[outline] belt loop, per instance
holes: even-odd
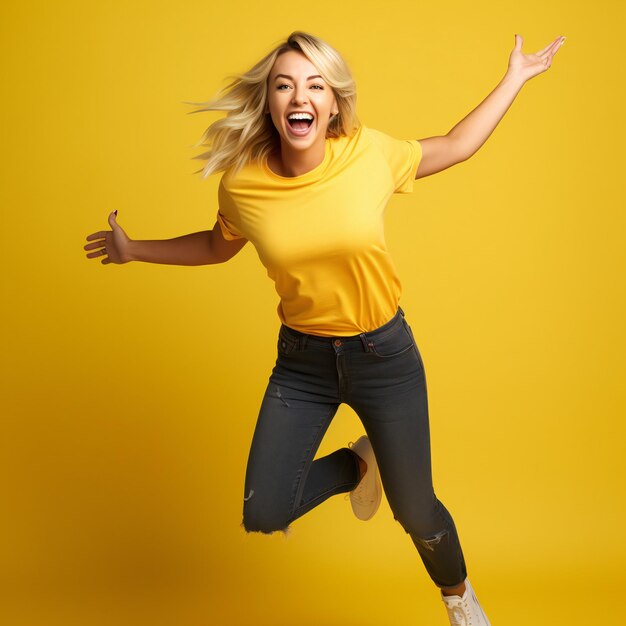
[[[300,338],[300,344],[299,348],[300,350],[304,350],[306,346],[308,338],[308,336],[307,334],[303,334]]]
[[[405,315],[405,314],[403,310],[399,305],[398,308],[398,309],[404,319]]]
[[[366,333],[361,333],[359,336],[363,344],[365,352],[369,352],[370,350],[369,346],[367,342],[367,338]]]

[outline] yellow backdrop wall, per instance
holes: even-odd
[[[208,101],[232,72],[244,71],[294,29],[309,30],[338,48],[351,66],[358,85],[358,115],[364,123],[401,139],[443,135],[486,97],[504,75],[516,32],[524,36],[524,51],[537,51],[560,34],[568,39],[549,71],[529,81],[487,143],[469,161],[417,182],[413,195],[393,197],[387,215],[387,240],[404,286],[402,304],[424,358],[428,383],[435,489],[455,518],[473,585],[494,624],[585,624],[611,621],[609,600],[624,581],[624,410],[625,329],[622,84],[615,78],[621,73],[624,4],[529,0],[521,6],[486,0],[441,3],[320,0],[313,4],[241,2],[10,1],[0,8],[2,99],[2,422],[1,609],[6,624],[134,624],[266,626],[398,626],[446,623],[445,611],[409,537],[394,519],[386,501],[368,524],[356,520],[343,496],[333,497],[294,523],[290,536],[247,534],[240,528],[245,464],[262,394],[276,356],[277,296],[251,244],[227,264],[216,266],[102,265],[83,251],[86,234],[107,228],[107,212],[118,209],[118,222],[133,239],[164,239],[213,227],[219,175],[201,181],[193,145],[217,114],[191,114],[183,101]],[[330,427],[317,456],[346,445],[364,432],[356,414],[344,404]]]

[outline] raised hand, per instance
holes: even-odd
[[[524,82],[537,75],[547,70],[551,65],[553,57],[565,41],[566,37],[558,37],[543,49],[533,54],[524,54],[521,49],[523,43],[523,39],[521,35],[517,34],[515,36],[516,41],[515,46],[510,56],[507,74],[516,76]]]
[[[129,246],[131,241],[124,231],[116,222],[116,211],[109,213],[108,222],[112,229],[111,231],[98,231],[87,236],[87,241],[98,240],[84,246],[84,250],[99,249],[94,252],[87,254],[87,258],[98,258],[103,257],[100,263],[105,264],[113,263],[122,264],[132,260],[129,250]]]

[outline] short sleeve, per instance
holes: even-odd
[[[225,189],[223,179],[220,183],[218,193],[218,201],[219,207],[216,218],[220,226],[224,239],[228,240],[232,240],[244,238],[244,236],[238,228],[235,222],[235,208],[229,194]]]
[[[220,210],[218,210],[216,217],[221,229],[224,239],[229,240],[233,240],[243,238],[243,237],[234,226],[226,217],[222,215]]]
[[[417,171],[422,155],[421,143],[417,140],[402,140],[396,139],[380,131],[368,128],[367,130],[374,143],[381,149],[388,164],[394,183],[394,193],[412,193]]]

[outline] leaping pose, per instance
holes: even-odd
[[[428,405],[424,364],[412,330],[399,304],[402,288],[384,239],[384,214],[392,193],[411,193],[415,179],[431,175],[468,159],[484,144],[526,81],[547,70],[565,38],[560,37],[535,54],[522,54],[522,37],[517,35],[505,77],[481,104],[445,135],[416,140],[398,140],[358,122],[355,83],[343,57],[325,41],[297,30],[200,109],[226,111],[227,115],[209,126],[201,141],[209,145],[203,176],[222,171],[214,229],[159,241],[131,240],[118,223],[115,211],[107,217],[111,230],[88,235],[87,258],[101,258],[102,264],[136,261],[182,265],[223,264],[251,241],[279,294],[277,356],[261,405],[248,458],[243,497],[243,528],[248,532],[287,532],[291,523],[335,494],[345,493],[358,520],[369,520],[378,511],[383,490],[394,516],[411,539],[440,594],[452,626],[486,626],[490,624],[470,584],[457,530],[450,513],[435,494],[432,480]],[[341,403],[349,404],[359,417],[367,434],[324,457],[313,459],[332,420]]]

